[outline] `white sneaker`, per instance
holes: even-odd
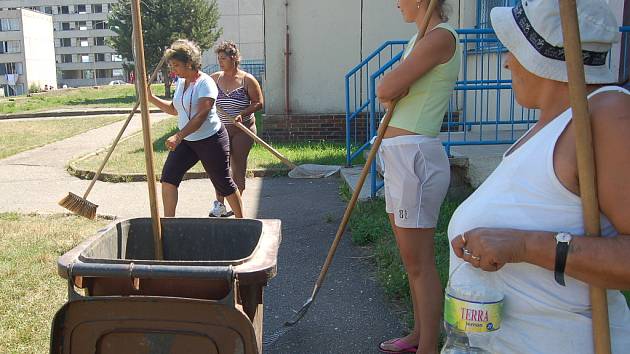
[[[224,204],[220,202],[215,200],[213,204],[213,206],[209,214],[210,217],[221,217],[227,214],[227,210]]]

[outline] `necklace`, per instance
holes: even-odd
[[[184,99],[187,89],[188,88],[184,88],[184,90],[182,94],[181,99],[182,108],[186,114],[187,117],[190,122],[192,111],[192,104],[194,92],[196,84],[197,81],[200,76],[199,73],[196,78],[192,81],[190,82],[189,87],[192,86],[191,92],[190,94],[189,107],[187,112],[184,103]]]

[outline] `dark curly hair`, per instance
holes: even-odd
[[[231,41],[223,41],[216,46],[214,52],[218,54],[222,53],[234,60],[237,67],[241,61],[241,57],[240,52],[235,42]]]

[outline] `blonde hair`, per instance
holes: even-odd
[[[192,41],[185,39],[177,39],[165,52],[165,57],[169,60],[176,60],[181,62],[185,64],[191,64],[192,69],[197,70],[201,70],[201,52],[198,46]]]
[[[235,61],[237,68],[241,61],[241,57],[240,52],[235,42],[231,41],[224,41],[220,43],[215,47],[215,54],[223,53],[228,56]]]

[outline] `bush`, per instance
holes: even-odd
[[[42,92],[42,90],[38,83],[32,83],[29,87],[29,94]]]

